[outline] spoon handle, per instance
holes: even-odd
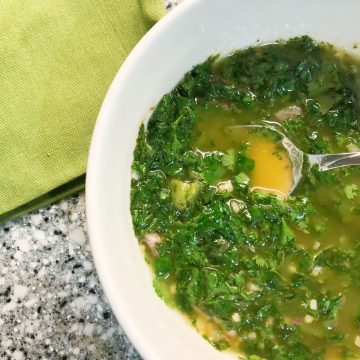
[[[360,152],[353,152],[351,153],[325,154],[321,155],[307,155],[311,166],[317,164],[319,165],[319,170],[324,171],[340,167],[355,165],[360,165]]]

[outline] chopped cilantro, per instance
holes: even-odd
[[[236,160],[236,156],[237,154],[235,149],[233,148],[231,148],[227,150],[226,154],[223,155],[222,160],[222,164],[228,169],[232,171],[234,170]]]
[[[355,184],[345,185],[344,191],[346,198],[350,200],[356,198],[359,192],[359,189],[357,185]]]
[[[360,119],[360,63],[347,56],[340,57],[330,45],[315,43],[308,35],[280,42],[238,51],[224,58],[212,57],[190,70],[175,88],[160,100],[146,126],[141,126],[134,154],[133,170],[137,175],[131,182],[131,211],[135,233],[142,242],[148,234],[160,234],[155,250],[147,246],[147,257],[154,270],[154,287],[159,296],[188,315],[196,326],[199,311],[211,321],[217,335],[203,334],[218,350],[242,350],[248,360],[322,360],[328,347],[339,346],[345,360],[350,359],[354,351],[354,339],[347,332],[348,322],[360,329],[360,302],[352,304],[360,293],[360,245],[356,217],[360,212],[360,205],[355,203],[358,197],[360,182],[360,171],[354,167],[327,171],[304,164],[304,176],[293,194],[285,199],[263,192],[253,191],[251,184],[255,171],[255,161],[248,156],[247,141],[229,138],[223,130],[227,125],[256,123],[275,120],[280,109],[296,108],[296,115],[282,119],[281,125],[299,148],[308,153],[346,152],[348,143],[360,145]],[[215,135],[207,138],[201,130],[201,125],[208,126],[207,113],[220,114],[211,125]],[[211,147],[204,150],[197,145],[198,138]],[[270,139],[279,147],[281,138],[274,136]],[[232,191],[221,191],[220,186],[226,183]]]

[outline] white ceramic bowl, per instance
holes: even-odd
[[[360,40],[359,18],[360,4],[359,0],[271,0],[187,0],[158,23],[139,43],[124,63],[115,78],[106,96],[97,121],[90,152],[86,189],[87,214],[92,251],[101,282],[115,315],[140,354],[147,360],[182,360],[203,359],[210,360],[232,358],[236,357],[215,350],[175,311],[167,307],[156,295],[152,286],[152,276],[144,260],[133,232],[130,211],[130,169],[136,138],[141,120],[148,116],[150,107],[154,106],[166,92],[170,91],[192,66],[203,61],[210,55],[217,53],[225,54],[235,49],[252,45],[305,34],[343,47],[354,52],[353,44]]]

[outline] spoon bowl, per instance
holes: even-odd
[[[293,192],[300,181],[303,175],[304,159],[309,163],[309,170],[314,166],[318,166],[319,171],[325,171],[347,166],[360,165],[360,152],[352,152],[329,154],[307,154],[300,149],[285,135],[286,131],[279,123],[270,121],[263,121],[263,124],[237,125],[228,127],[229,130],[242,129],[240,128],[255,129],[262,128],[272,130],[281,136],[280,144],[284,147],[288,154],[292,165],[292,176],[293,182],[288,195],[289,195]]]

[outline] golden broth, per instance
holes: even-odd
[[[255,161],[255,166],[250,175],[251,190],[270,192],[285,198],[292,187],[292,168],[291,161],[285,149],[277,144],[274,138],[270,134],[240,126],[250,124],[259,120],[256,113],[250,114],[232,113],[217,106],[213,106],[206,109],[199,109],[199,115],[201,119],[196,128],[193,139],[193,146],[197,149],[204,152],[219,151],[224,153],[231,148],[238,148],[240,144],[248,144],[246,154]],[[321,250],[335,246],[344,249],[351,249],[359,238],[360,230],[360,222],[358,216],[353,213],[354,202],[345,198],[342,189],[335,189],[327,185],[318,187],[313,200],[320,213],[312,217],[313,226],[326,224],[325,229],[315,237],[305,232],[297,231],[296,235],[298,244],[308,251],[315,257]],[[355,352],[359,350],[354,344],[354,340],[360,333],[360,329],[354,325],[353,317],[360,307],[360,301],[357,291],[348,290],[343,294],[345,288],[351,284],[348,277],[339,275],[324,267],[317,275],[314,271],[314,283],[309,285],[319,290],[326,289],[344,295],[336,324],[339,330],[347,334],[344,343]],[[279,304],[281,311],[290,324],[299,319],[303,319],[307,314],[302,304],[295,301]],[[200,325],[197,330],[212,341],[219,337],[220,330],[214,321],[202,313],[198,316]],[[324,333],[324,328],[317,326],[316,321],[309,324],[302,322],[301,326],[306,334],[304,341],[309,346],[316,345],[319,340],[317,336]],[[289,279],[298,271],[289,260],[279,266],[278,271],[284,279]],[[342,350],[341,346],[332,345],[326,350],[325,360],[336,360],[341,359]],[[234,350],[239,348],[239,338],[231,337],[231,333],[226,339]],[[360,177],[356,174],[351,176],[346,182],[360,186]],[[332,202],[337,202],[341,197],[341,206],[333,206]]]
[[[285,196],[289,193],[293,183],[292,178],[292,168],[291,161],[285,149],[274,142],[274,139],[258,131],[244,127],[236,127],[237,124],[241,124],[241,114],[238,120],[235,116],[229,118],[229,114],[219,108],[201,113],[202,121],[200,121],[195,132],[194,144],[200,151],[220,151],[225,152],[232,147],[236,148],[241,144],[248,144],[247,155],[255,161],[255,167],[250,174],[250,181],[251,189],[254,190],[273,193]]]

